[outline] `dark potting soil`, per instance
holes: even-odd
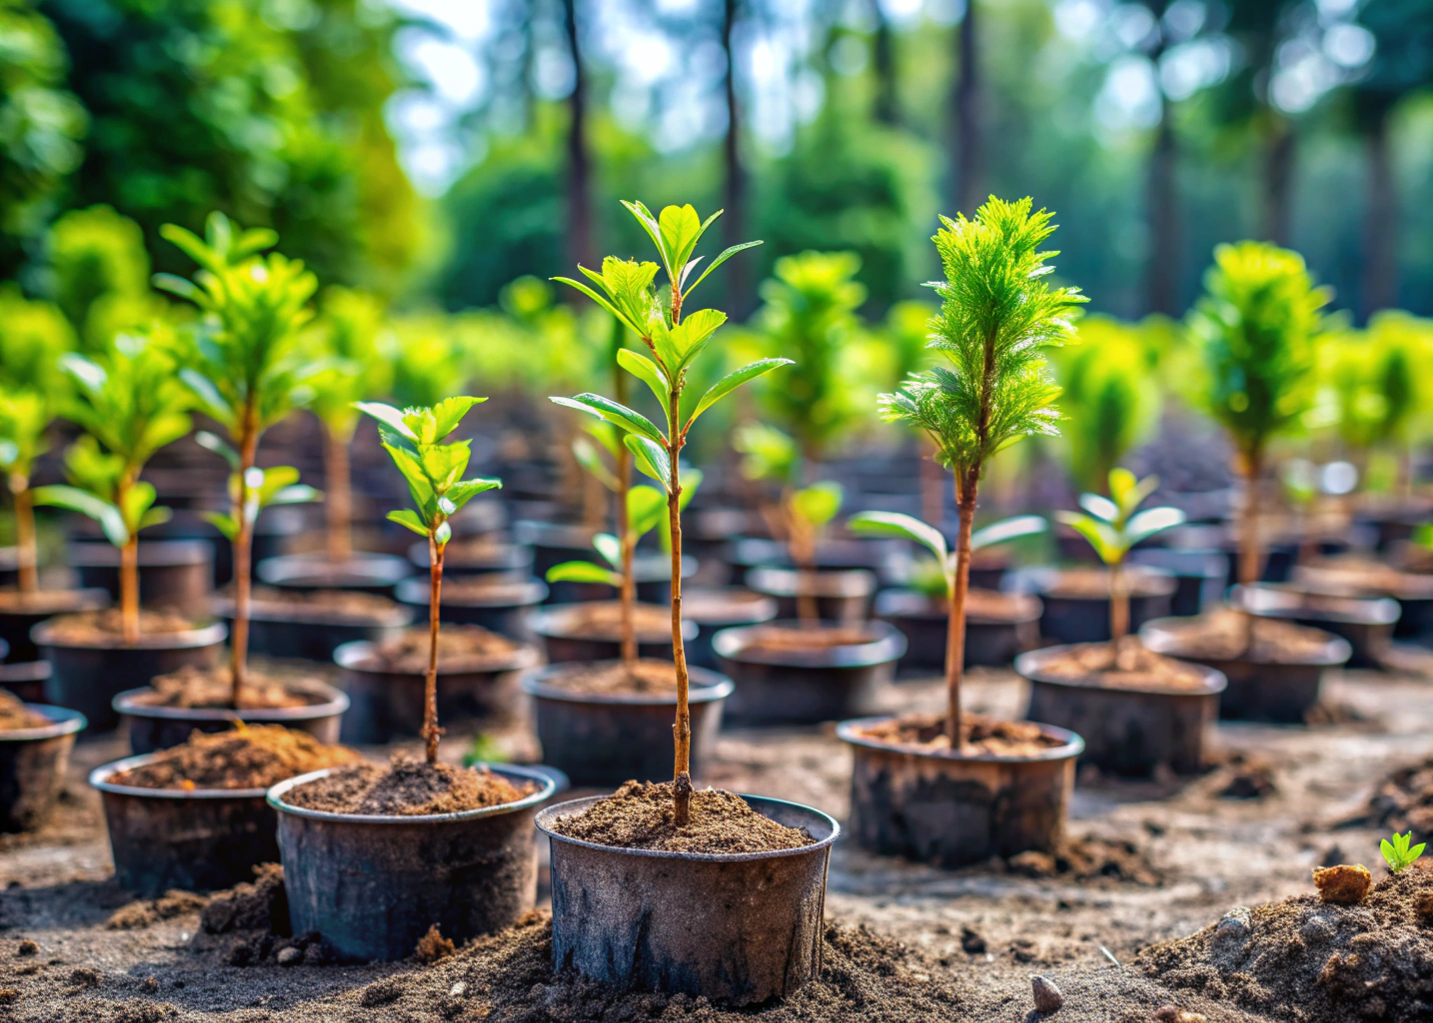
[[[493,603],[514,602],[529,599],[529,583],[496,577],[495,576],[457,576],[444,579],[440,598],[444,602],[451,600],[457,603],[468,601],[477,601]]]
[[[243,882],[230,889],[212,895],[202,909],[201,922],[203,930],[210,934],[222,934],[237,931],[257,931],[284,936],[292,932],[281,864],[258,864],[254,869],[254,882]]]
[[[1238,611],[1224,608],[1199,616],[1164,623],[1161,627],[1175,638],[1179,655],[1197,662],[1202,658],[1225,659],[1249,658],[1258,662],[1294,664],[1306,663],[1323,657],[1328,643],[1327,633],[1277,619],[1253,618],[1253,643],[1249,645],[1249,617]]]
[[[1048,596],[1066,599],[1108,600],[1111,594],[1110,571],[1100,568],[1066,568],[1059,571],[1051,583],[1044,591]],[[1145,573],[1126,569],[1124,573],[1125,588],[1131,598],[1155,596],[1168,592],[1169,588],[1163,577],[1152,577]]]
[[[1368,802],[1366,815],[1358,822],[1403,833],[1412,829],[1420,838],[1433,838],[1433,757],[1394,771],[1381,782]]]
[[[1278,1019],[1304,1023],[1352,1023],[1359,1020],[1405,1023],[1433,1019],[1433,872],[1419,864],[1375,883],[1364,899],[1348,904],[1323,900],[1310,893],[1253,908],[1237,907],[1218,922],[1187,938],[1152,946],[1140,952],[1135,965],[1165,986],[1195,989],[1203,995]]]
[[[564,634],[576,637],[610,640],[620,639],[620,604],[616,601],[577,603],[564,610]],[[634,627],[639,642],[656,643],[670,640],[672,623],[670,608],[650,604],[634,603],[633,610]]]
[[[673,783],[645,783],[632,780],[623,784],[613,795],[598,800],[581,814],[559,817],[552,828],[564,836],[610,847],[710,854],[755,853],[799,848],[815,842],[807,830],[788,828],[754,811],[738,794],[710,788],[693,792],[689,824],[680,827],[674,822]]]
[[[190,665],[172,673],[155,677],[151,682],[149,690],[136,696],[139,703],[149,706],[194,709],[270,709],[308,707],[319,701],[320,697],[304,690],[304,676],[289,677],[249,669],[239,695],[238,708],[234,706],[231,673],[229,666],[202,668]]]
[[[289,778],[320,769],[358,762],[360,754],[346,747],[325,745],[309,734],[277,725],[240,726],[232,731],[217,733],[193,732],[184,744],[161,751],[152,762],[114,775],[110,780],[116,784],[159,789],[246,789],[267,788]]]
[[[254,586],[251,592],[251,611],[265,618],[275,618],[299,622],[310,621],[328,623],[336,621],[364,623],[389,620],[397,606],[396,602],[380,595],[351,590],[293,590],[281,588]],[[221,594],[218,599],[227,612],[232,613],[233,595],[231,589]]]
[[[755,652],[771,654],[829,650],[837,647],[862,645],[875,642],[880,638],[870,631],[854,626],[831,626],[820,625],[812,627],[765,626],[752,630],[741,652]]]
[[[521,648],[521,644],[475,625],[450,625],[440,629],[438,643],[438,672],[483,671],[510,662],[513,654]],[[406,629],[399,637],[375,646],[367,656],[356,662],[355,666],[368,671],[410,674],[427,674],[430,654],[430,635],[427,627]]]
[[[521,788],[485,768],[463,768],[441,763],[433,765],[396,753],[387,767],[361,762],[340,768],[326,777],[289,790],[283,800],[293,806],[327,812],[363,815],[411,816],[459,812],[517,802],[532,791],[530,784]]]
[[[544,680],[571,692],[593,695],[663,695],[675,699],[676,685],[675,664],[669,661],[644,659],[636,662],[629,671],[618,661],[597,662],[592,664],[575,664],[564,668],[561,674],[547,675]]]
[[[1015,757],[1026,757],[1038,755],[1049,749],[1063,745],[1060,740],[1043,732],[1038,724],[1020,721],[1005,721],[967,714],[962,716],[962,737],[961,756],[989,755]],[[909,715],[883,720],[859,733],[875,741],[895,745],[912,747],[922,752],[945,752],[951,749],[949,738],[945,735],[943,718],[935,715]]]
[[[1041,663],[1040,674],[1068,682],[1100,687],[1181,690],[1203,690],[1207,684],[1206,673],[1191,664],[1151,652],[1141,645],[1136,637],[1128,637],[1117,646],[1112,643],[1089,643],[1070,646],[1057,657],[1052,656]]]
[[[1296,568],[1294,577],[1297,582],[1327,593],[1352,597],[1387,596],[1408,599],[1425,599],[1433,596],[1433,575],[1403,571],[1376,559],[1354,555],[1320,560]]]
[[[124,634],[120,609],[110,609],[66,615],[52,619],[46,623],[50,638],[57,643],[83,645],[113,641]],[[187,632],[203,626],[203,622],[196,622],[177,612],[141,609],[139,615],[140,634],[145,635],[157,635]]]
[[[181,890],[169,890],[157,899],[138,900],[127,904],[117,910],[105,921],[105,928],[112,930],[136,930],[146,928],[156,923],[186,914],[203,910],[209,901],[206,897],[195,893]]]
[[[6,690],[0,689],[0,731],[49,727],[52,722],[44,716],[29,709],[18,697]]]

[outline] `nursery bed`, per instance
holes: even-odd
[[[836,846],[831,868],[824,975],[787,1004],[735,1014],[688,999],[612,995],[553,976],[546,960],[547,924],[544,916],[427,966],[416,961],[362,967],[318,965],[319,952],[284,952],[285,941],[202,933],[196,900],[179,898],[138,905],[113,883],[98,800],[83,784],[85,771],[122,753],[122,738],[82,742],[75,751],[66,793],[51,822],[38,834],[0,837],[0,1019],[129,1023],[172,1020],[275,1021],[609,1021],[650,1018],[708,1023],[785,1023],[789,1020],[962,1023],[1027,1020],[1032,1010],[1031,975],[1049,976],[1066,996],[1056,1020],[1132,1023],[1179,1018],[1161,1007],[1201,1014],[1207,1022],[1270,1019],[1186,986],[1165,988],[1134,961],[1141,948],[1200,932],[1231,909],[1311,891],[1309,868],[1322,863],[1362,862],[1383,876],[1368,802],[1388,774],[1433,755],[1433,682],[1411,673],[1334,673],[1324,693],[1334,724],[1311,729],[1222,724],[1217,743],[1219,766],[1189,780],[1115,781],[1083,772],[1072,805],[1069,856],[992,862],[953,872],[870,855],[843,841]],[[849,755],[827,727],[723,733],[704,783],[808,803],[843,817],[848,804]],[[1009,671],[977,671],[967,684],[969,710],[1013,715],[1024,702],[1023,684]],[[938,710],[942,692],[934,680],[901,685],[901,709]],[[442,756],[455,762],[465,750],[465,736],[447,739]],[[498,737],[509,749],[531,749],[531,741],[518,733]],[[1252,800],[1222,796],[1263,791],[1270,780],[1273,791]],[[33,955],[19,954],[26,939],[37,944]]]

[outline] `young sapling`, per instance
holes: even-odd
[[[24,388],[0,388],[0,467],[12,496],[16,535],[18,586],[21,593],[35,593],[38,589],[38,564],[33,493],[31,479],[35,459],[48,450],[46,431],[52,418],[51,401],[41,392]]]
[[[500,480],[484,478],[463,479],[471,456],[469,440],[444,443],[472,406],[487,399],[465,396],[447,398],[428,408],[399,409],[382,403],[358,402],[355,407],[379,422],[380,440],[408,485],[415,508],[390,511],[386,517],[427,539],[430,565],[429,659],[425,682],[424,722],[421,730],[427,765],[435,765],[442,730],[438,723],[436,686],[442,574],[445,548],[452,535],[449,519],[476,495],[501,487]]]
[[[687,283],[702,257],[693,258],[698,241],[721,211],[701,221],[692,206],[668,206],[656,217],[640,202],[623,202],[655,244],[661,264],[605,257],[600,272],[578,267],[601,291],[573,278],[557,278],[600,304],[639,339],[650,355],[624,349],[616,353],[619,364],[648,387],[665,415],[664,428],[622,403],[591,393],[550,399],[557,403],[603,419],[619,428],[639,470],[661,484],[666,494],[671,544],[671,626],[677,687],[677,709],[674,727],[674,817],[680,827],[689,823],[692,788],[690,773],[691,720],[688,699],[688,674],[682,631],[681,604],[682,557],[680,455],[691,426],[708,409],[742,384],[792,360],[781,358],[762,359],[735,370],[714,383],[687,413],[682,406],[688,370],[710,343],[727,316],[713,308],[684,312],[685,301],[705,278],[731,256],[759,242],[732,245],[717,255],[691,283]],[[667,275],[661,299],[654,282],[659,268]]]
[[[1380,840],[1380,850],[1392,874],[1397,874],[1420,858],[1425,849],[1426,843],[1420,843],[1409,848],[1413,835],[1411,830],[1406,834],[1393,833],[1391,838]]]

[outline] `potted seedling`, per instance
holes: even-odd
[[[378,420],[381,440],[407,484],[414,507],[390,512],[389,519],[425,538],[430,550],[430,608],[422,692],[423,760],[396,755],[388,766],[361,764],[304,775],[270,789],[267,800],[279,814],[278,837],[294,933],[316,933],[342,958],[357,961],[405,958],[432,926],[450,941],[461,941],[511,925],[532,908],[536,897],[537,864],[532,834],[533,812],[556,788],[548,774],[511,766],[462,768],[439,762],[439,675],[489,649],[469,642],[459,630],[453,642],[443,642],[440,626],[443,556],[451,535],[450,521],[473,497],[500,486],[498,479],[464,478],[470,459],[469,441],[446,442],[478,397],[449,397],[428,408],[401,409],[378,403],[359,403],[360,410]],[[370,650],[375,660],[411,660],[411,651]]]
[[[1102,770],[1148,777],[1162,764],[1177,773],[1191,774],[1204,768],[1204,734],[1217,715],[1219,694],[1226,686],[1219,672],[1151,653],[1131,633],[1131,600],[1126,578],[1128,553],[1137,543],[1184,522],[1184,513],[1170,506],[1138,510],[1159,483],[1154,476],[1141,481],[1126,469],[1116,468],[1109,471],[1109,497],[1087,493],[1079,498],[1085,512],[1056,512],[1058,518],[1088,541],[1110,574],[1109,641],[1057,646],[1026,653],[1016,659],[1016,670],[1031,682],[1030,718],[1068,729],[1085,738],[1085,759]]]
[[[203,668],[216,663],[227,629],[204,614],[195,617],[192,611],[141,608],[140,530],[169,520],[169,508],[155,507],[155,487],[138,476],[154,452],[188,433],[190,394],[178,381],[174,357],[152,337],[121,335],[108,353],[89,358],[70,353],[61,361],[77,392],[64,414],[87,432],[66,452],[65,471],[70,484],[35,488],[35,502],[79,512],[97,521],[117,553],[119,608],[58,617],[35,626],[32,637],[52,669],[46,690],[55,703],[83,712],[95,729],[111,729],[120,721],[111,701],[123,691],[146,685],[156,676],[188,667]]]
[[[1330,300],[1328,289],[1315,287],[1300,255],[1262,242],[1219,246],[1205,280],[1206,294],[1190,314],[1188,328],[1202,359],[1201,397],[1208,412],[1225,428],[1235,450],[1235,467],[1243,482],[1243,499],[1238,511],[1238,582],[1247,589],[1262,576],[1263,545],[1259,532],[1261,510],[1260,493],[1270,441],[1297,426],[1314,399],[1315,344],[1322,326],[1320,309]],[[1344,663],[1351,653],[1348,643],[1328,633],[1223,607],[1190,619],[1155,619],[1141,628],[1143,644],[1151,650],[1222,670],[1230,682],[1220,704],[1221,715],[1300,723],[1317,701],[1324,669]]]
[[[1055,386],[1049,376],[1043,351],[1071,337],[1070,319],[1084,298],[1077,289],[1049,284],[1049,254],[1039,248],[1055,230],[1046,211],[1032,212],[1029,198],[1008,203],[992,197],[973,217],[944,218],[934,238],[945,278],[933,284],[942,304],[931,323],[932,345],[946,364],[915,376],[899,392],[881,398],[887,418],[923,430],[937,446],[940,459],[955,475],[959,522],[955,545],[946,669],[947,710],[943,716],[915,715],[845,721],[837,734],[853,747],[852,826],[861,845],[949,867],[1032,850],[1051,852],[1061,841],[1076,759],[1084,745],[1076,734],[1047,725],[968,717],[961,706],[969,561],[979,487],[988,459],[1023,436],[1056,434]],[[940,557],[946,541],[936,531],[921,539]]]
[[[655,217],[641,203],[624,203],[653,241],[662,264],[606,257],[599,272],[580,268],[593,285],[566,280],[620,319],[640,341],[643,350],[618,353],[622,366],[649,388],[664,416],[661,426],[625,405],[591,393],[553,401],[599,417],[620,428],[638,469],[658,482],[665,492],[671,540],[671,630],[674,653],[674,779],[666,784],[627,783],[612,796],[566,802],[542,812],[537,826],[552,839],[553,959],[585,977],[619,987],[678,991],[739,1004],[755,1003],[792,993],[819,972],[825,873],[838,826],[825,814],[789,803],[695,788],[691,775],[692,718],[682,616],[681,453],[693,423],[714,404],[746,382],[791,360],[773,357],[745,365],[719,379],[694,403],[682,404],[688,372],[726,319],[720,311],[689,308],[691,293],[715,268],[752,243],[732,246],[705,263],[693,250],[717,215],[701,220],[691,206],[665,208]],[[654,282],[659,269],[665,274],[660,298]],[[714,841],[713,827],[728,837]]]
[[[877,617],[896,626],[907,639],[907,652],[900,665],[926,669],[941,669],[945,664],[949,639],[954,579],[954,562],[939,555],[915,564],[906,587],[880,590],[874,608]],[[972,583],[966,591],[963,666],[1008,665],[1016,655],[1037,645],[1042,604],[1037,596],[978,588]],[[972,530],[970,545],[972,555],[1048,530],[1046,521],[1038,515],[1021,515]],[[925,524],[901,513],[865,512],[852,517],[847,527],[856,534],[903,537],[924,545],[923,537],[933,535],[918,527]]]

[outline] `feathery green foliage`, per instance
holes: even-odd
[[[77,347],[76,334],[61,311],[51,303],[26,299],[15,283],[0,284],[0,387],[33,389],[47,396],[64,391],[67,381],[59,366],[59,357]]]
[[[1329,338],[1318,350],[1321,398],[1330,405],[1340,438],[1357,451],[1404,444],[1412,440],[1420,418],[1428,413],[1433,402],[1433,385],[1426,379],[1428,366],[1433,365],[1433,323],[1398,311],[1384,311],[1374,315],[1365,331],[1348,331]]]
[[[63,311],[89,351],[99,351],[121,332],[140,330],[160,312],[161,303],[150,287],[150,262],[140,225],[106,205],[96,205],[85,209],[68,211],[51,225],[45,239],[45,285],[58,307]]]

